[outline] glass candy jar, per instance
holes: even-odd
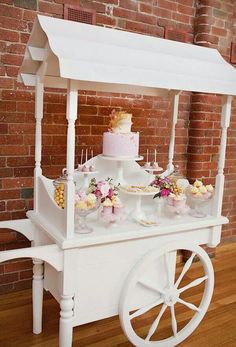
[[[65,183],[67,179],[66,169],[63,169],[62,171],[62,175],[58,178],[53,181],[53,184],[55,188],[54,193],[54,200],[59,207],[63,209],[64,209],[65,205],[65,197],[64,193],[65,189]]]

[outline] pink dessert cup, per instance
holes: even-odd
[[[117,207],[119,206],[114,206],[114,214],[117,216],[122,216],[125,212],[125,210],[124,206],[121,206]]]
[[[111,216],[113,212],[112,206],[103,206],[102,213],[104,216]]]
[[[184,209],[186,206],[186,199],[182,200],[173,200],[173,206],[179,209]]]
[[[167,204],[170,206],[174,206],[174,199],[171,197],[167,197]]]

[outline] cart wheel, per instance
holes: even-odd
[[[175,346],[188,337],[196,328],[204,317],[210,303],[214,287],[214,273],[211,261],[206,252],[200,246],[194,245],[184,242],[175,242],[153,250],[144,256],[136,265],[129,274],[121,295],[119,310],[120,319],[122,327],[127,337],[134,346],[139,347],[170,347]],[[198,256],[204,272],[204,276],[188,281],[188,284],[180,284],[186,280],[186,274],[192,266],[195,256]],[[139,321],[146,318],[145,314],[150,313],[152,309],[160,311],[155,313],[154,320],[149,318],[145,321],[145,325],[150,321],[150,327],[148,332],[136,334],[136,329],[133,327],[136,316]],[[184,265],[180,273],[177,277],[175,273],[176,267],[176,250],[187,250],[191,252],[191,256]],[[196,286],[195,290],[201,289],[204,284],[204,289],[200,296],[201,300],[197,306],[180,296],[186,295],[185,291]],[[158,336],[157,329],[164,313],[169,316],[171,330],[170,331],[168,337]],[[134,310],[134,302],[135,292],[142,287],[142,298],[151,291],[152,300],[141,307],[137,303]],[[176,309],[182,310],[186,308],[190,319],[183,327],[183,320],[178,324],[177,320]],[[145,273],[157,267],[157,261],[164,266],[164,271],[151,272],[152,281],[145,281]],[[195,296],[199,297],[199,293]]]

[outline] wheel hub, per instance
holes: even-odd
[[[166,289],[165,293],[162,295],[164,303],[168,306],[172,306],[175,305],[178,300],[179,296],[179,293],[177,289],[173,288],[169,288],[167,289]]]

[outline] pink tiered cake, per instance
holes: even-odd
[[[139,133],[131,132],[132,120],[131,122],[132,115],[124,112],[117,112],[113,111],[111,117],[109,132],[105,132],[103,135],[103,155],[113,157],[137,157],[139,150]]]

